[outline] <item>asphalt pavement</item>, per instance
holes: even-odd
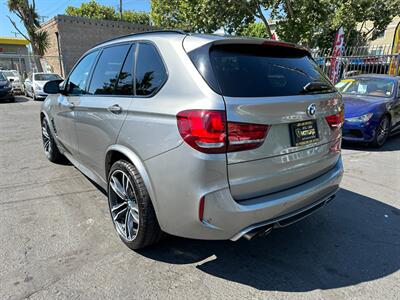
[[[171,237],[155,247],[137,252],[128,249],[117,237],[109,215],[106,196],[73,166],[52,164],[44,156],[41,143],[39,113],[41,103],[19,96],[16,103],[0,103],[0,299],[263,299],[322,299],[400,299],[400,136],[391,138],[382,149],[374,149],[345,144],[343,152],[345,171],[342,187],[335,200],[313,215],[289,227],[273,231],[269,236],[248,241],[199,241]]]

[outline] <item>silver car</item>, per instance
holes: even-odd
[[[339,187],[343,172],[341,156],[341,129],[343,122],[343,105],[340,95],[320,71],[307,50],[296,45],[261,39],[237,38],[184,33],[179,31],[162,31],[130,35],[109,41],[95,47],[82,56],[65,81],[53,81],[46,84],[43,90],[49,95],[43,104],[41,112],[42,135],[45,153],[50,161],[57,162],[66,157],[83,173],[107,192],[112,221],[119,236],[129,248],[138,249],[157,242],[165,233],[190,238],[216,240],[250,238],[290,224],[303,218],[323,206],[333,198]]]
[[[34,101],[35,100],[39,100],[42,99],[42,100],[47,97],[47,95],[43,90],[44,85],[49,81],[56,80],[60,80],[61,78],[58,74],[38,72],[34,72],[36,73],[30,73],[26,79],[24,83],[24,90],[25,96],[32,97]]]

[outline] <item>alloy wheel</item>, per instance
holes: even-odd
[[[137,198],[131,181],[126,173],[121,170],[115,170],[111,175],[109,181],[109,202],[111,214],[117,231],[120,236],[127,241],[133,241],[137,236],[139,228],[139,208]]]
[[[377,141],[379,145],[382,145],[385,141],[389,133],[389,119],[386,117],[384,117],[377,128]]]
[[[43,119],[42,126],[42,137],[44,150],[46,155],[48,156],[51,154],[52,148],[52,143],[48,126],[46,121],[44,120]]]

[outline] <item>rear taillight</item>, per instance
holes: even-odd
[[[178,127],[180,134],[186,143],[195,149],[205,153],[224,153],[226,150],[226,120],[225,115],[222,111],[210,110],[187,110],[178,113],[177,118]]]
[[[265,140],[269,127],[268,125],[251,124],[247,123],[231,122],[226,121],[225,111],[216,110],[186,110],[177,114],[177,121],[180,134],[186,143],[198,151],[205,153],[221,153],[248,150],[259,147]]]
[[[243,123],[232,122],[228,122],[228,152],[238,151],[245,150],[253,149],[261,146],[264,141],[268,131],[269,127],[268,125],[263,125]]]
[[[327,116],[326,119],[327,122],[331,128],[332,129],[337,129],[341,128],[344,122],[344,110],[341,110],[341,111],[334,115]]]

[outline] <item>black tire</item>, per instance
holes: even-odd
[[[12,103],[16,101],[14,96],[13,95],[10,99],[9,97],[9,102]]]
[[[390,118],[388,115],[384,115],[380,120],[375,132],[374,138],[371,144],[374,147],[378,148],[383,146],[390,134],[391,127],[391,123]]]
[[[61,154],[55,142],[53,137],[48,123],[46,118],[44,116],[41,122],[42,128],[42,137],[45,154],[48,159],[49,160],[54,163],[63,163],[65,160],[64,156]]]
[[[152,203],[142,178],[138,171],[133,164],[124,160],[119,160],[112,165],[108,178],[108,200],[111,217],[115,228],[119,237],[130,249],[135,250],[141,249],[147,247],[160,241],[163,236],[163,234],[158,223]],[[126,202],[126,214],[120,216],[122,222],[117,222],[119,213],[117,210],[117,206],[121,207],[124,201],[115,191],[112,187],[112,181],[120,174],[126,175],[129,180],[129,185],[127,180],[126,182],[127,189],[125,189],[127,195],[131,194]],[[126,218],[130,213],[131,206],[129,206],[128,202],[134,202],[138,211],[138,222],[134,237],[133,235],[123,231],[122,223],[125,217],[125,230],[128,222]],[[133,187],[133,193],[126,191]],[[132,218],[132,227],[135,225]],[[130,239],[126,237],[130,235]]]

